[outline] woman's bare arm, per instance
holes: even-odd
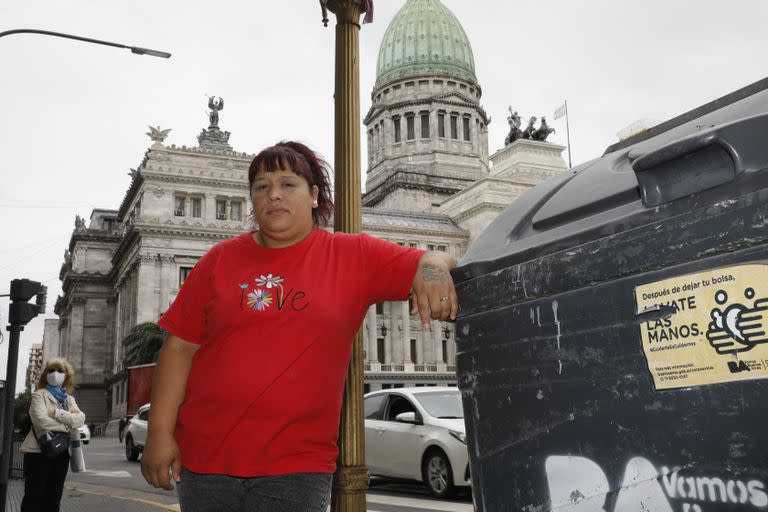
[[[184,399],[187,381],[191,369],[193,357],[199,346],[172,335],[168,335],[159,354],[158,362],[153,375],[150,416],[148,424],[148,435],[141,462],[142,474],[150,485],[170,490],[174,488],[170,480],[170,472],[176,482],[180,482],[181,459],[177,443],[173,437],[179,409]]]

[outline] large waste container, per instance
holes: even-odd
[[[683,512],[768,510],[768,218],[768,78],[665,123],[640,136],[608,148],[604,156],[559,175],[519,198],[483,232],[454,273],[461,306],[457,327],[457,370],[464,403],[475,498],[480,511]]]

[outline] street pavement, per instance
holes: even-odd
[[[155,489],[146,484],[140,472],[139,463],[126,461],[122,446],[114,437],[98,437],[92,439],[90,444],[85,446],[86,472],[68,474],[61,505],[61,512],[140,512],[179,511],[178,499],[175,492]],[[374,478],[372,485],[367,494],[368,512],[472,512],[471,498],[468,492],[460,493],[456,500],[436,500],[430,497],[425,488],[417,483]],[[10,512],[19,512],[23,489],[23,480],[10,480],[8,490],[8,500],[6,510]]]

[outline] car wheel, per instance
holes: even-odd
[[[135,446],[132,437],[128,436],[125,440],[125,454],[128,461],[137,461],[139,456],[139,450]]]
[[[427,453],[424,459],[423,466],[423,479],[433,496],[440,498],[447,498],[453,496],[455,489],[453,481],[451,465],[447,457],[441,449],[434,448]]]

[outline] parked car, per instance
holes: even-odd
[[[81,444],[88,444],[91,438],[91,432],[87,424],[83,425],[77,429],[79,432]]]
[[[470,486],[470,479],[464,420],[460,391],[453,387],[419,387],[415,388],[398,388],[371,392],[364,396],[366,464],[373,475],[417,480],[426,484],[433,495],[440,498],[450,497],[458,486]]]
[[[136,415],[131,418],[125,430],[125,452],[126,458],[130,461],[137,461],[144,447],[147,436],[147,425],[149,417],[150,404],[146,404],[138,408]]]

